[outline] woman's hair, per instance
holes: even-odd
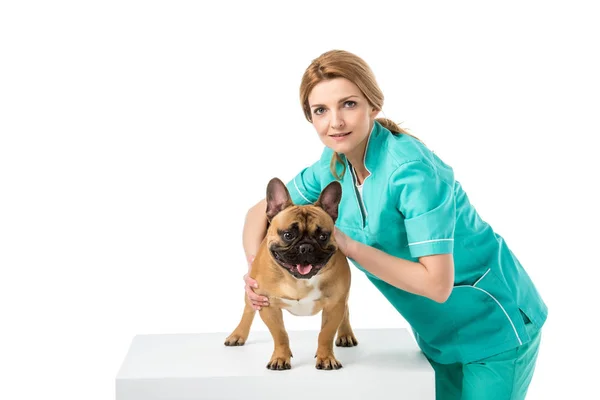
[[[341,50],[330,50],[312,61],[303,75],[300,87],[300,100],[306,119],[312,123],[312,116],[308,100],[308,96],[316,85],[323,81],[336,78],[344,78],[355,84],[366,98],[369,104],[380,112],[383,106],[384,96],[376,81],[374,74],[366,62],[359,57],[349,52]],[[335,152],[330,165],[331,172],[336,178],[341,180],[345,172],[345,165],[339,154]],[[380,124],[396,135],[401,134],[411,135],[391,120],[386,118],[375,118]],[[338,175],[336,166],[337,162],[342,165],[342,173]]]

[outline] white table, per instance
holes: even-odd
[[[245,346],[229,347],[222,344],[229,333],[141,335],[135,336],[116,378],[116,400],[182,400],[227,399],[296,400],[340,398],[345,400],[360,399],[435,399],[434,371],[418,348],[408,329],[354,329],[359,343],[357,347],[346,348],[334,346],[336,357],[344,366],[338,370],[319,370],[315,368],[318,331],[289,331],[290,345],[293,354],[291,370],[273,371],[266,368],[273,349],[272,339],[268,331],[251,331]]]

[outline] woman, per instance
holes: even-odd
[[[449,166],[417,139],[387,119],[376,118],[383,105],[383,95],[369,66],[360,58],[348,52],[335,50],[324,53],[309,65],[301,81],[300,96],[305,117],[314,126],[325,147],[321,159],[303,170],[286,185],[295,204],[308,204],[316,201],[322,188],[336,178],[342,183],[343,194],[336,223],[335,240],[340,248],[402,315],[411,326],[418,344],[436,372],[437,399],[524,399],[533,374],[539,346],[541,329],[547,317],[547,308],[529,277],[502,237],[480,218]],[[264,199],[249,210],[243,232],[244,248],[250,263],[265,234],[267,224]],[[257,283],[245,275],[246,291],[256,310],[268,305],[267,299],[252,292]]]

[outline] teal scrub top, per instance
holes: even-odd
[[[342,179],[342,194],[336,226],[353,239],[397,257],[417,262],[419,257],[437,254],[453,254],[455,269],[454,287],[447,301],[440,303],[419,295],[412,294],[388,284],[367,271],[354,260],[350,260],[377,288],[400,313],[410,325],[420,348],[429,357],[440,364],[465,363],[491,356],[528,342],[530,338],[524,323],[529,321],[540,330],[547,317],[547,307],[530,278],[503,238],[498,234],[480,217],[449,166],[418,140],[408,135],[395,135],[376,121],[368,139],[364,162],[370,174],[363,183],[362,197],[357,191],[350,163],[342,156],[347,168]],[[303,170],[286,185],[295,204],[312,204],[317,200],[322,189],[336,179],[329,170],[333,151],[325,147],[320,160]]]

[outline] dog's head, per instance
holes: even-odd
[[[318,273],[328,262],[338,249],[334,239],[334,224],[338,215],[338,206],[341,199],[342,190],[339,182],[334,181],[324,188],[318,200],[312,205],[294,205],[287,189],[282,181],[274,177],[267,186],[267,217],[270,224],[267,234],[267,243],[270,254],[276,263],[298,279],[309,279]]]

